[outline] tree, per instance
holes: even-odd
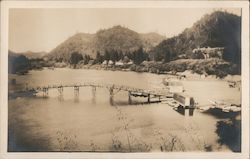
[[[124,56],[121,50],[120,52],[119,50],[118,54],[118,58],[119,56],[118,60],[123,60],[124,58]]]
[[[85,55],[84,58],[84,63],[85,65],[89,63],[90,59],[91,59],[89,55]]]
[[[105,60],[109,61],[110,59],[110,54],[106,49],[104,55],[104,60]]]
[[[134,59],[133,59],[135,64],[141,64],[145,59],[145,55],[143,54],[145,54],[142,47],[139,48],[139,49],[134,52]]]
[[[98,51],[97,50],[96,60],[95,58],[95,63],[99,63],[99,64],[103,62],[103,56],[99,54],[101,53]]]
[[[8,61],[9,67],[8,65],[9,69],[9,73],[27,73],[30,68],[30,62],[28,58],[25,57],[27,56],[21,55],[16,55],[18,56],[10,55],[9,56],[9,63]]]
[[[74,69],[76,67],[76,63],[77,65],[79,61],[83,60],[83,58],[82,54],[80,54],[77,52],[73,52],[70,57],[69,62],[70,64],[74,65]]]

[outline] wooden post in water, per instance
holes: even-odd
[[[92,86],[92,101],[95,105],[96,101],[96,87],[94,86]]]
[[[79,86],[76,86],[75,84],[74,89],[74,102],[79,102]]]
[[[62,95],[63,91],[63,87],[61,86],[59,86],[58,89],[59,95]]]
[[[112,88],[111,86],[109,90],[110,94],[110,104],[113,105],[113,97],[114,93],[113,90],[114,92],[113,88],[114,89],[113,85]]]
[[[94,86],[92,86],[92,94],[94,98],[96,94],[96,87]]]
[[[44,87],[43,87],[42,91],[43,89],[43,98],[47,97],[48,95],[48,88]]]
[[[113,97],[114,93],[113,92],[113,88],[112,86],[109,90],[110,94],[110,97]]]
[[[131,93],[131,91],[128,91],[128,103],[131,104],[132,104]]]
[[[61,101],[63,101],[63,86],[59,86],[58,89],[59,94],[58,99]]]
[[[150,94],[148,94],[148,103],[150,103]]]

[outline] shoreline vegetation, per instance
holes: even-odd
[[[82,60],[76,63],[78,64],[73,64],[62,62],[50,61],[46,61],[42,59],[28,59],[21,55],[19,56],[20,60],[19,65],[13,63],[9,63],[9,73],[21,75],[27,74],[29,70],[41,70],[44,68],[52,69],[59,68],[84,69],[104,70],[117,71],[129,71],[141,73],[143,72],[147,73],[160,74],[173,75],[179,77],[186,77],[188,73],[188,75],[194,74],[198,75],[203,78],[206,77],[211,77],[215,78],[222,79],[226,78],[227,76],[240,75],[237,71],[238,69],[236,65],[217,58],[205,59],[181,59],[173,61],[167,63],[154,61],[144,61],[140,64],[135,64],[131,61],[127,62],[120,61],[116,62],[109,60],[102,63],[97,63],[93,60],[86,64]]]

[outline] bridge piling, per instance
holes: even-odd
[[[59,95],[58,97],[59,101],[63,101],[63,86],[60,86],[56,89],[58,89]]]
[[[131,93],[131,91],[128,91],[128,103],[131,104],[132,104]]]
[[[94,86],[92,86],[92,101],[95,105],[96,101],[96,87]]]
[[[146,95],[148,96],[148,103],[150,103],[150,94]]]
[[[79,86],[74,86],[74,100],[75,102],[79,102]]]
[[[112,86],[109,90],[110,94],[110,96],[113,96],[114,94]]]
[[[59,95],[62,95],[63,91],[63,87],[61,86],[59,86],[58,89]]]
[[[96,93],[96,87],[94,86],[92,86],[92,96],[95,97]]]
[[[43,98],[48,97],[48,89],[49,88],[43,87],[42,92],[43,90]]]

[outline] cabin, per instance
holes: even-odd
[[[124,64],[122,61],[122,60],[115,62],[115,65],[118,66],[123,66]]]
[[[109,66],[113,65],[115,63],[111,60],[109,60],[108,63]]]
[[[194,108],[195,106],[195,102],[194,98],[182,93],[174,93],[173,98],[179,105],[180,106],[184,108]]]
[[[106,60],[105,59],[102,63],[102,65],[107,65],[108,61]]]
[[[127,64],[127,65],[131,65],[134,64],[133,61],[130,60]]]

